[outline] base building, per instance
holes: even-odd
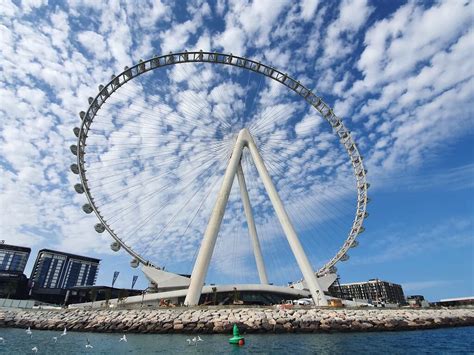
[[[361,282],[341,284],[335,283],[329,287],[329,292],[332,296],[348,300],[366,300],[370,303],[377,304],[404,304],[406,303],[402,287],[401,285],[377,279],[372,279],[366,282]]]
[[[31,290],[31,297],[40,301],[59,304],[63,303],[68,289],[77,286],[91,286],[95,284],[97,276],[100,259],[83,256],[46,249],[42,249],[38,253],[32,272],[30,280]]]
[[[24,270],[28,260],[31,250],[30,248],[18,246],[10,245],[2,243],[0,246],[0,298],[13,299],[25,299],[28,295],[27,278],[24,274]]]

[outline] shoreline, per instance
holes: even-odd
[[[65,326],[69,331],[76,331],[109,333],[113,332],[128,333],[172,333],[231,334],[233,324],[237,324],[242,333],[310,333],[414,330],[466,326],[474,326],[474,309],[313,309],[309,308],[291,309],[282,309],[266,307],[254,308],[237,307],[227,308],[197,308],[149,309],[140,309],[88,310],[82,309],[46,310],[0,309],[0,328],[28,328],[42,330],[63,330]]]

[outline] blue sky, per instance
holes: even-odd
[[[94,231],[95,216],[81,213],[84,196],[75,194],[72,187],[79,179],[68,170],[74,159],[68,148],[74,141],[72,127],[79,125],[78,112],[87,109],[87,97],[97,95],[97,86],[139,59],[173,51],[202,49],[242,55],[272,65],[295,77],[325,100],[351,131],[365,160],[371,185],[366,230],[359,238],[360,246],[350,250],[350,260],[337,264],[342,283],[378,278],[402,284],[406,294],[424,294],[429,299],[474,295],[474,225],[473,64],[474,40],[472,27],[474,10],[472,2],[454,1],[437,2],[357,1],[327,2],[307,1],[155,2],[151,3],[80,1],[55,2],[39,1],[3,1],[0,7],[0,71],[0,204],[2,208],[0,232],[5,242],[33,248],[28,273],[37,250],[46,247],[102,258],[98,284],[110,284],[114,270],[122,271],[116,285],[128,288],[134,274],[140,275],[138,287],[147,285],[139,270],[128,267],[130,257],[123,252],[113,254],[109,247],[112,238]],[[344,241],[355,209],[355,193],[346,156],[326,122],[277,85],[245,72],[202,66],[190,66],[149,75],[123,91],[102,112],[101,122],[91,134],[89,160],[93,193],[104,202],[103,210],[113,216],[128,203],[139,205],[116,220],[114,225],[134,248],[171,271],[190,272],[192,264],[233,137],[240,127],[250,125],[313,265],[323,265]],[[256,282],[256,272],[235,183],[211,265],[208,282]],[[244,165],[261,238],[271,282],[282,283],[301,277],[248,158]],[[175,189],[156,194],[148,181],[174,182]],[[104,171],[109,171],[114,161],[113,175],[125,176],[124,181],[105,182]],[[153,117],[162,120],[159,132],[142,123]],[[136,147],[116,153],[123,139]],[[142,161],[124,160],[133,154],[148,157]],[[203,159],[193,161],[188,157],[200,151]],[[178,171],[162,181],[160,173]],[[153,199],[142,200],[147,191]],[[156,205],[167,206],[158,212]],[[120,201],[109,202],[116,195]]]

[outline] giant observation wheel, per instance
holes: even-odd
[[[167,150],[172,154],[181,154],[184,160],[184,150],[192,157],[210,156],[214,152],[224,164],[212,185],[211,175],[199,177],[206,187],[201,194],[206,198],[212,195],[212,186],[218,186],[222,178],[222,173],[231,158],[233,148],[240,130],[246,128],[245,119],[248,108],[256,105],[245,97],[243,114],[226,123],[223,117],[232,115],[231,109],[234,102],[224,105],[214,102],[212,108],[206,108],[206,99],[196,91],[192,92],[182,100],[175,101],[178,113],[174,112],[171,105],[164,105],[160,98],[172,100],[177,95],[176,86],[167,88],[168,82],[154,83],[150,80],[137,84],[133,84],[140,77],[167,70],[176,82],[194,80],[194,87],[202,88],[206,94],[205,80],[215,80],[210,74],[204,79],[203,69],[200,79],[196,77],[200,71],[187,70],[171,72],[174,68],[192,65],[224,67],[226,73],[240,73],[249,72],[249,83],[251,74],[258,78],[270,79],[269,90],[277,85],[277,90],[285,89],[285,95],[299,97],[299,103],[312,110],[329,123],[330,128],[348,156],[355,183],[356,196],[355,213],[351,224],[347,226],[346,235],[334,254],[314,271],[318,277],[335,270],[336,263],[347,260],[349,249],[358,245],[357,236],[364,231],[363,222],[367,216],[366,207],[368,203],[366,173],[361,155],[349,131],[324,101],[301,83],[275,68],[250,59],[221,53],[184,51],[155,57],[137,64],[112,77],[106,85],[100,85],[97,97],[90,97],[88,110],[80,112],[81,125],[73,129],[78,143],[70,147],[73,154],[77,156],[77,162],[71,165],[72,172],[79,175],[81,181],[74,186],[77,193],[84,194],[88,201],[82,208],[86,214],[94,212],[99,220],[94,229],[99,233],[108,232],[114,240],[111,247],[115,252],[122,248],[133,257],[131,266],[145,265],[154,266],[158,263],[137,250],[137,245],[146,245],[148,251],[153,241],[136,239],[134,244],[130,235],[138,235],[157,214],[148,214],[131,230],[122,235],[120,229],[115,224],[125,223],[131,212],[140,208],[140,203],[152,202],[146,191],[141,192],[146,186],[143,181],[132,186],[126,182],[126,175],[135,176],[146,173],[148,169],[156,169],[153,179],[170,173],[157,169],[158,163],[154,162],[152,167],[147,166],[147,159],[154,156],[154,150]],[[160,129],[161,137],[167,137],[166,144],[155,141],[148,135],[153,129],[150,119],[155,117],[155,112],[160,112],[163,123]],[[184,148],[179,139],[193,137],[207,146],[208,150],[195,151],[191,148]],[[132,194],[131,189],[139,194],[134,202],[118,211],[106,206],[115,206],[118,201]],[[134,100],[138,97],[137,88],[146,93],[151,85],[160,89],[160,95],[150,92],[151,100],[140,98],[142,106],[135,105]],[[129,149],[125,155],[137,157],[125,171],[115,170],[128,157],[114,152],[124,146]],[[158,235],[163,239],[171,223],[179,219],[179,210],[174,214],[168,214]],[[272,125],[271,115],[267,115],[255,124],[249,124],[249,133]],[[202,123],[203,127],[211,125],[214,121],[217,128],[212,132],[212,140],[206,140],[205,134],[195,127]],[[141,115],[140,121],[130,122],[117,120],[124,113]],[[270,175],[275,179],[277,173],[285,174],[285,168],[279,168],[276,161]],[[202,159],[197,160],[203,170],[211,170],[214,165]],[[256,134],[254,138],[259,150],[268,144]],[[201,202],[196,213],[190,213],[190,220],[207,208],[205,203]],[[113,134],[128,125],[134,130],[134,134],[121,133]],[[189,127],[189,137],[185,137],[176,127]],[[190,221],[183,220],[185,227],[180,233],[184,234],[190,231]],[[107,149],[95,143],[100,137],[108,144]],[[241,152],[243,164],[248,164],[249,158]],[[117,187],[109,193],[105,192],[113,182]],[[167,201],[179,199],[178,194],[170,195]],[[161,164],[169,170],[172,166],[164,163],[165,159],[161,159]],[[195,194],[179,206],[187,206]],[[263,86],[259,81],[253,89],[257,91]],[[273,126],[272,137],[278,134],[278,129]],[[122,197],[116,191],[128,191]],[[162,186],[175,184],[172,179]],[[279,138],[282,144],[289,135]],[[193,174],[195,168],[182,174]],[[122,89],[128,87],[133,89],[127,92]],[[324,182],[330,184],[331,176]],[[209,98],[214,91],[208,90]],[[139,109],[150,105],[150,109]],[[147,126],[151,131],[142,130]],[[153,196],[160,193],[155,191]]]

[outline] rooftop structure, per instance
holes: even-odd
[[[435,303],[435,305],[439,306],[450,307],[473,307],[474,305],[474,296],[470,296],[472,297],[461,297],[455,298],[441,299],[440,301]]]

